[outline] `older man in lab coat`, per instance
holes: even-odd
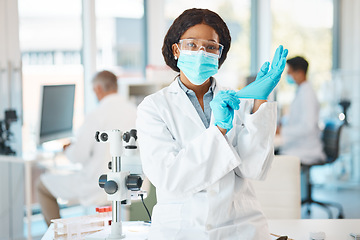
[[[310,165],[325,161],[325,156],[320,136],[320,130],[318,126],[320,105],[311,84],[307,80],[307,76],[308,62],[302,57],[297,57],[287,60],[288,71],[287,72],[287,82],[297,84],[297,88],[296,95],[291,105],[289,114],[283,117],[280,133],[284,143],[280,150],[280,154],[297,156],[300,158],[303,165]]]
[[[96,109],[87,116],[83,124],[76,135],[76,143],[71,144],[65,148],[65,154],[71,162],[82,163],[82,171],[71,174],[63,175],[48,173],[41,176],[41,180],[37,184],[37,189],[38,197],[46,223],[49,225],[52,219],[60,218],[59,209],[57,198],[68,200],[75,200],[84,205],[97,205],[106,202],[106,195],[98,185],[98,179],[100,175],[107,171],[108,162],[110,158],[108,145],[96,143],[94,136],[97,131],[113,129],[119,129],[123,131],[127,131],[135,127],[136,111],[136,106],[128,102],[117,94],[117,77],[112,73],[108,71],[103,71],[96,74],[93,79],[93,89],[97,97],[100,102]]]

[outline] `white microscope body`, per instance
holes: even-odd
[[[98,142],[109,143],[110,147],[111,161],[108,166],[112,171],[109,173],[101,175],[99,179],[99,186],[104,189],[107,194],[107,199],[112,202],[112,212],[111,233],[105,236],[97,237],[100,235],[95,233],[94,236],[90,235],[85,239],[123,239],[125,236],[122,231],[121,214],[121,204],[131,204],[131,198],[140,196],[140,194],[145,194],[145,192],[140,190],[143,181],[142,178],[142,170],[141,163],[136,142],[137,138],[135,129],[132,130],[123,134],[120,130],[114,129],[116,130],[97,132],[95,137]]]

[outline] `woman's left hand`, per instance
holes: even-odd
[[[276,50],[274,57],[272,62],[270,72],[269,69],[270,62],[265,62],[262,66],[257,76],[255,81],[239,91],[235,94],[240,98],[250,98],[255,99],[266,100],[271,92],[275,88],[279,81],[281,77],[281,75],[284,70],[286,63],[286,58],[288,54],[288,50],[284,49],[281,44]]]

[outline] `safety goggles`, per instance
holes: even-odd
[[[180,50],[198,51],[203,50],[206,52],[218,55],[218,58],[220,58],[223,50],[224,46],[216,42],[207,40],[197,39],[181,39],[180,41],[179,39]]]

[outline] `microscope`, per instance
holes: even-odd
[[[142,196],[147,193],[140,189],[143,181],[142,176],[142,170],[141,163],[136,143],[137,137],[137,132],[134,128],[128,132],[123,133],[119,130],[115,129],[116,130],[97,132],[95,138],[97,142],[110,144],[111,163],[109,162],[108,167],[112,172],[100,176],[99,181],[99,186],[104,189],[107,195],[107,199],[112,202],[112,211],[111,234],[105,233],[105,235],[96,233],[86,238],[87,239],[121,239],[126,238],[122,231],[121,212],[121,204],[131,205],[131,198],[136,199],[140,196]]]
[[[17,121],[17,117],[16,112],[15,110],[6,110],[5,113],[5,119],[2,121],[0,121],[0,155],[14,155],[17,153],[16,152],[12,150],[8,143],[11,139],[12,134],[13,135],[10,130],[10,124],[13,122]]]

